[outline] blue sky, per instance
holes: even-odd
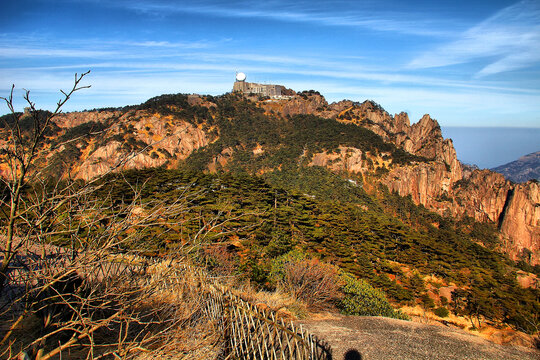
[[[236,70],[246,72],[248,81],[282,84],[297,91],[311,89],[319,90],[329,101],[374,99],[391,113],[408,111],[413,123],[427,112],[444,126],[487,126],[540,127],[540,0],[510,1],[315,1],[230,1],[212,0],[190,1],[142,0],[18,0],[3,2],[0,17],[0,96],[7,96],[12,83],[17,89],[28,88],[38,107],[51,108],[60,96],[57,90],[69,88],[75,72],[93,71],[85,82],[93,87],[78,93],[68,105],[67,111],[141,103],[151,97],[166,93],[222,94],[231,90]],[[22,109],[23,103],[19,99],[17,105]]]

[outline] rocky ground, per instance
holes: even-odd
[[[461,330],[440,325],[428,325],[407,321],[378,317],[340,316],[331,319],[298,321],[302,326],[321,338],[329,342],[333,350],[334,360],[349,359],[376,360],[461,360],[465,359],[484,360],[540,360],[540,351],[521,347],[502,346],[465,332]]]

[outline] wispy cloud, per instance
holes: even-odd
[[[233,80],[234,71],[240,69],[250,74],[257,74],[258,78],[250,79],[256,82],[263,81],[265,74],[270,74],[274,78],[280,77],[284,79],[304,78],[311,79],[317,78],[345,82],[377,83],[386,87],[395,85],[413,87],[445,88],[478,90],[520,94],[540,95],[540,91],[536,89],[509,86],[487,81],[470,82],[422,75],[410,75],[366,67],[360,67],[346,62],[330,61],[311,62],[305,58],[264,56],[257,54],[242,53],[239,58],[234,54],[221,53],[195,54],[191,53],[186,56],[179,56],[173,61],[158,61],[150,62],[143,59],[124,60],[115,60],[111,59],[101,62],[82,62],[75,64],[29,67],[4,68],[0,70],[0,77],[8,77],[20,79],[30,80],[38,74],[53,71],[82,71],[86,69],[91,69],[114,78],[122,74],[137,74],[142,77],[151,74],[157,77],[167,74],[166,76],[183,76],[187,74],[195,79],[210,76],[229,77],[229,81]],[[285,80],[284,85],[292,86]],[[128,86],[124,81],[119,81],[123,85]],[[212,61],[203,61],[208,57]]]
[[[540,63],[540,3],[536,0],[523,0],[500,11],[491,17],[463,33],[458,40],[452,42],[431,50],[414,59],[409,65],[410,68],[421,68],[440,67],[471,62],[477,60],[488,62],[475,76],[480,77],[525,68]]]
[[[352,3],[335,3],[330,9],[327,5],[322,9],[313,2],[303,2],[269,1],[265,2],[225,1],[168,2],[160,0],[114,1],[110,6],[121,6],[133,10],[163,16],[174,13],[189,13],[231,18],[251,18],[266,19],[283,22],[308,23],[325,26],[360,28],[384,32],[393,32],[411,35],[430,36],[448,36],[453,33],[440,25],[447,21],[443,19],[433,19],[424,14],[414,13],[392,12],[386,9],[380,10],[380,3],[375,11],[373,6],[366,10],[366,2],[356,4]],[[458,25],[454,22],[454,27]]]
[[[177,55],[179,50],[197,51],[214,47],[230,41],[230,38],[216,41],[187,41],[183,42],[153,41],[113,40],[91,39],[75,39],[59,41],[39,36],[28,36],[20,37],[13,35],[14,37],[0,36],[0,58],[70,58],[93,59],[109,59],[118,61],[122,59],[151,57],[156,58]],[[13,46],[13,42],[21,45]]]
[[[137,47],[156,48],[171,48],[194,49],[203,49],[210,48],[230,42],[230,38],[207,40],[177,41],[172,42],[163,40],[141,40],[139,41],[131,39],[127,40],[115,39],[112,40],[100,38],[86,38],[60,39],[57,37],[52,38],[44,35],[24,35],[6,32],[0,33],[0,47],[7,48],[18,48],[12,44],[24,44],[30,47],[41,48],[90,48],[101,47],[118,49],[121,46]]]
[[[115,51],[106,51],[86,49],[66,49],[34,47],[6,47],[0,46],[0,57],[11,58],[45,57],[80,58],[95,58],[112,57],[119,54]]]
[[[98,42],[105,45],[124,46],[142,47],[149,48],[165,48],[172,49],[176,48],[185,49],[202,49],[212,47],[215,45],[215,42],[204,41],[182,42],[156,41],[105,41],[99,40]],[[227,38],[224,42],[229,41]]]

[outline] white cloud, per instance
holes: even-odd
[[[69,49],[49,48],[27,47],[0,47],[0,57],[13,58],[43,57],[48,57],[91,58],[95,58],[112,57],[119,54],[118,52],[112,51],[106,51],[86,49]]]
[[[191,53],[184,55],[177,55],[174,61],[165,61],[158,55],[131,54],[124,54],[120,59],[107,59],[102,62],[59,65],[50,66],[18,67],[0,69],[0,77],[13,80],[21,78],[28,79],[36,78],[41,74],[57,71],[67,73],[67,71],[82,71],[91,69],[98,73],[106,74],[113,79],[126,72],[135,76],[174,76],[178,74],[187,75],[192,75],[196,78],[205,78],[210,74],[232,79],[235,71],[240,70],[247,73],[251,81],[258,82],[265,82],[265,76],[270,75],[274,82],[280,78],[284,85],[289,86],[288,81],[299,77],[313,80],[318,78],[323,79],[332,79],[347,84],[352,82],[363,83],[378,83],[385,86],[395,85],[404,86],[424,86],[435,88],[473,89],[539,95],[539,90],[529,88],[506,86],[496,83],[484,81],[465,81],[453,80],[437,77],[405,74],[397,72],[387,71],[383,68],[362,67],[350,62],[346,59],[335,59],[331,61],[319,60],[315,61],[301,57],[284,57],[245,53],[241,54],[231,53]],[[117,83],[124,84],[123,80]]]
[[[116,60],[128,58],[139,58],[178,55],[178,50],[189,50],[193,51],[212,48],[230,41],[230,39],[211,41],[200,40],[179,42],[159,41],[108,40],[98,39],[82,39],[60,40],[37,36],[24,36],[0,34],[0,57],[10,58],[107,58]],[[14,47],[14,43],[19,44]]]
[[[497,87],[466,82],[453,82],[443,80],[383,73],[364,72],[350,73],[346,71],[330,70],[293,70],[277,66],[269,66],[257,63],[244,67],[248,74],[272,73],[274,82],[281,83],[296,90],[316,89],[327,96],[330,101],[337,101],[346,98],[361,101],[368,98],[375,99],[391,112],[412,111],[411,119],[415,120],[426,112],[430,112],[437,118],[448,120],[450,111],[468,116],[459,119],[454,116],[453,121],[469,121],[472,117],[489,114],[512,116],[517,110],[537,113],[537,105],[540,101],[540,91],[535,90],[523,91],[512,88]],[[209,93],[215,95],[230,91],[234,80],[234,66],[230,64],[179,63],[168,63],[150,64],[141,62],[130,66],[105,62],[78,66],[58,67],[53,71],[43,71],[43,69],[0,69],[0,78],[10,79],[19,89],[28,88],[36,95],[46,94],[53,95],[51,102],[57,100],[58,90],[69,88],[75,71],[84,71],[90,68],[93,72],[84,80],[93,87],[84,91],[84,100],[88,105],[81,107],[78,99],[70,104],[70,109],[110,106],[118,106],[142,102],[151,97],[164,93]],[[12,82],[0,84],[0,92],[7,93]],[[44,104],[42,99],[36,98],[39,105]]]
[[[232,18],[251,18],[268,19],[281,22],[310,23],[325,26],[331,26],[361,28],[384,32],[394,32],[404,34],[426,36],[448,36],[452,33],[441,26],[443,19],[433,19],[421,13],[414,13],[392,12],[378,2],[374,2],[367,8],[367,1],[354,4],[348,3],[325,2],[322,8],[315,3],[309,2],[265,1],[267,2],[224,1],[171,2],[156,0],[130,0],[110,2],[109,6],[121,6],[133,10],[161,16],[166,16],[172,13],[190,13]],[[454,26],[458,25],[454,21]]]
[[[477,60],[488,62],[475,76],[480,77],[524,68],[540,63],[540,2],[533,0],[523,0],[500,11],[491,17],[463,33],[459,39],[431,50],[417,57],[409,64],[409,68],[421,68],[440,67],[471,62]]]

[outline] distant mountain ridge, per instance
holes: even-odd
[[[523,183],[532,180],[540,180],[540,151],[539,151],[520,157],[519,159],[497,167],[490,169],[493,171],[503,174],[507,179],[517,183]]]

